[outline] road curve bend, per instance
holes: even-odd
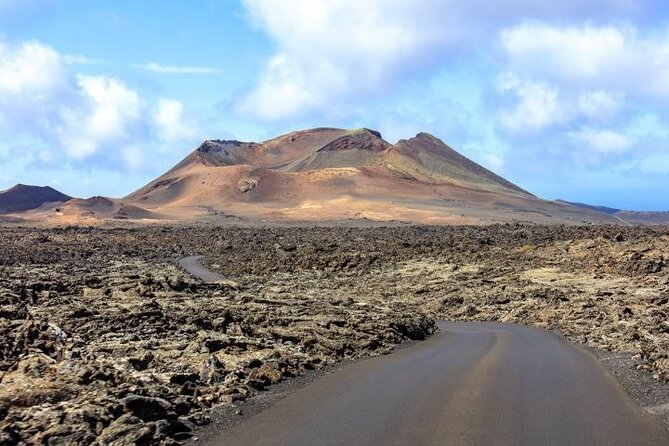
[[[215,283],[227,279],[222,275],[214,272],[203,267],[200,262],[205,257],[201,255],[191,256],[183,258],[178,261],[179,266],[187,272],[206,283]]]
[[[661,424],[635,404],[592,355],[546,331],[519,325],[492,323],[442,323],[440,332],[427,340],[389,355],[354,363],[297,391],[245,422],[223,433],[210,444],[231,446],[236,445],[564,445],[648,446],[669,445],[669,436]]]

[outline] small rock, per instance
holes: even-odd
[[[179,373],[173,374],[170,378],[170,384],[182,385],[186,383],[186,382],[190,382],[194,383],[199,380],[199,375],[196,373]]]
[[[137,395],[132,395],[123,399],[122,401],[125,411],[144,421],[153,421],[169,417],[172,406],[168,401],[157,397],[149,397]]]
[[[118,445],[127,444],[131,444],[140,445],[149,444],[153,438],[155,430],[155,426],[143,423],[137,418],[129,414],[125,414],[112,422],[109,426],[105,428],[97,439],[98,444]]]

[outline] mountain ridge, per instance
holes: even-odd
[[[392,144],[384,140],[380,132],[366,128],[346,129],[321,127],[291,132],[260,142],[228,140],[206,140],[164,174],[123,199],[153,212],[181,217],[189,215],[205,218],[226,214],[273,220],[343,220],[351,219],[396,220],[430,223],[482,223],[500,221],[543,222],[615,222],[611,217],[540,199],[454,150],[437,137],[424,132]]]
[[[594,205],[578,202],[571,202],[559,199],[555,202],[565,203],[573,206],[602,212],[613,216],[626,223],[633,224],[669,224],[669,211],[638,211],[613,208],[605,206]]]
[[[225,221],[232,216],[250,221],[297,222],[317,222],[375,221],[432,224],[485,224],[507,222],[530,223],[621,223],[618,217],[564,203],[543,200],[461,154],[433,135],[423,132],[393,144],[385,140],[380,132],[368,128],[346,129],[321,127],[295,131],[259,142],[217,139],[206,140],[163,174],[123,198],[72,199],[60,205],[44,204],[20,217],[49,222],[96,224],[101,221],[126,220],[141,222],[184,221]]]

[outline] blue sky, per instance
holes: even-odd
[[[188,1],[0,0],[0,190],[18,183],[50,185],[75,196],[124,196],[164,172],[207,138],[261,140],[297,129],[322,126],[377,128],[390,143],[426,130],[480,163],[544,198],[560,198],[630,209],[669,210],[669,3],[658,0],[512,0],[492,2],[485,0],[196,0]]]

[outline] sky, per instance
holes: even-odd
[[[73,196],[124,196],[163,173],[206,139],[233,139],[260,141],[298,129],[322,126],[377,129],[391,143],[423,131],[432,133],[458,151],[539,196],[638,210],[669,210],[669,3],[664,0],[195,0],[130,1],[120,0],[0,0],[0,190],[19,183],[51,186]]]

